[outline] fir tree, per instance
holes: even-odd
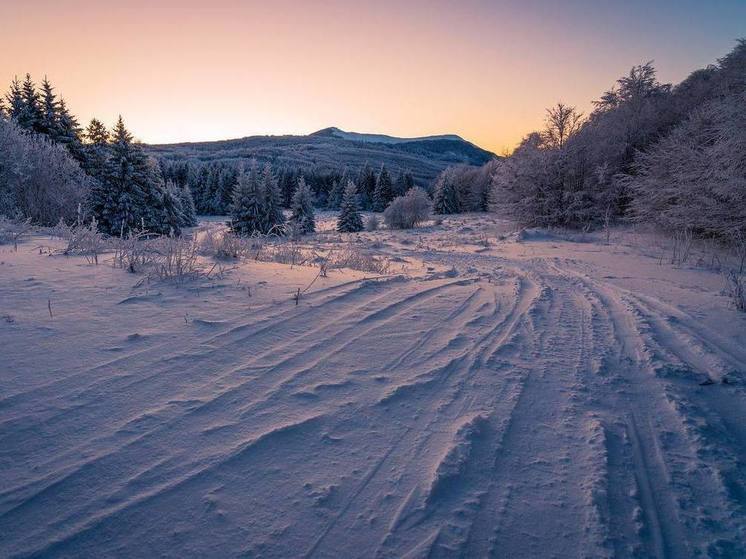
[[[360,172],[359,178],[357,182],[358,188],[359,202],[362,209],[370,209],[373,199],[376,183],[376,176],[374,172],[367,163],[366,163]]]
[[[58,121],[58,112],[59,108],[54,89],[45,75],[41,85],[42,90],[41,97],[41,114],[40,129],[42,133],[46,134],[56,141],[59,134]]]
[[[297,232],[301,234],[311,233],[315,232],[315,220],[313,204],[313,195],[310,188],[303,177],[300,177],[297,188],[293,197],[291,223]]]
[[[348,181],[344,194],[337,222],[337,231],[342,232],[357,232],[363,230],[363,222],[358,207],[358,200],[357,187],[352,181]]]
[[[163,225],[158,223],[157,211],[162,202],[150,183],[153,179],[147,160],[140,146],[135,143],[132,136],[125,126],[120,115],[112,134],[112,139],[109,156],[106,163],[105,175],[100,182],[99,187],[93,189],[91,203],[93,211],[103,231],[113,234],[128,233],[139,229],[144,225],[147,230],[159,231]]]
[[[414,187],[414,180],[412,174],[408,171],[403,171],[398,177],[394,185],[394,197],[402,196],[406,194],[410,189]]]
[[[262,232],[264,217],[264,211],[258,175],[254,164],[249,174],[242,169],[239,173],[234,190],[231,212],[231,226],[234,232],[243,235],[251,235]]]
[[[19,125],[25,129],[37,132],[43,132],[42,123],[42,113],[39,96],[36,90],[36,87],[31,78],[30,74],[26,74],[26,77],[21,87],[22,105],[21,111],[15,118]]]
[[[268,233],[278,234],[282,233],[285,220],[281,205],[281,195],[277,181],[270,165],[266,164],[263,169],[262,174],[262,189],[264,197],[264,223],[263,232]]]
[[[183,217],[181,225],[185,227],[192,227],[197,225],[198,221],[194,201],[189,186],[185,184],[181,186],[176,185],[176,191],[180,201]]]
[[[8,104],[7,112],[9,117],[17,121],[24,111],[25,106],[21,85],[17,77],[15,77],[10,86],[9,91],[6,96]]]
[[[92,118],[84,134],[84,137],[90,145],[101,146],[107,145],[109,141],[109,133],[103,123],[96,118]]]
[[[347,168],[346,167],[338,179],[334,180],[332,188],[330,191],[326,206],[331,209],[340,209],[347,185],[350,180]]]
[[[451,214],[460,212],[460,204],[458,188],[455,182],[448,172],[445,172],[440,174],[436,182],[433,198],[433,211],[437,214]]]
[[[389,174],[384,165],[382,165],[378,176],[376,182],[373,199],[373,210],[379,212],[383,212],[393,198],[393,185]]]
[[[69,111],[63,98],[59,100],[57,113],[56,134],[53,139],[65,146],[74,158],[80,163],[84,163],[86,154],[81,141],[81,129],[77,120]]]

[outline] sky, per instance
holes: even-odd
[[[94,116],[111,125],[120,112],[137,138],[150,143],[226,139],[258,134],[306,134],[332,125],[350,131],[408,136],[454,133],[498,154],[511,150],[525,134],[542,126],[545,108],[561,100],[588,112],[591,102],[634,65],[654,59],[661,81],[674,83],[729,52],[738,37],[746,37],[746,0],[615,1],[609,0],[398,0],[359,1],[353,0],[129,0],[0,0],[0,86],[29,71],[38,82],[46,74],[83,124]]]

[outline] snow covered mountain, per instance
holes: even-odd
[[[496,155],[452,134],[410,138],[399,138],[385,135],[348,132],[335,127],[329,127],[307,135],[253,136],[236,139],[206,142],[150,145],[145,148],[152,155],[169,159],[190,159],[202,161],[257,159],[260,163],[269,162],[277,166],[325,168],[334,169],[345,166],[354,172],[366,164],[377,167],[384,163],[392,172],[411,171],[417,183],[427,184],[443,169],[453,164],[482,165]]]

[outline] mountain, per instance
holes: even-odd
[[[366,164],[377,167],[384,163],[394,174],[406,170],[412,173],[417,183],[428,184],[444,168],[455,164],[482,165],[497,156],[455,135],[443,135],[409,138],[401,138],[385,135],[347,132],[331,126],[308,135],[254,136],[237,139],[205,142],[150,145],[145,146],[150,155],[173,160],[214,161],[238,161],[255,159],[260,163],[269,162],[276,166],[324,169],[332,170],[345,167],[355,172]]]

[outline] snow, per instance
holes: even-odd
[[[353,270],[333,270],[317,279],[319,269],[253,261],[239,263],[224,274],[179,286],[150,282],[104,263],[91,265],[82,257],[51,254],[62,242],[38,235],[14,248],[0,246],[0,557],[92,557],[133,556],[198,557],[629,557],[745,556],[746,545],[746,315],[731,308],[719,274],[695,263],[675,267],[665,263],[665,241],[648,233],[615,229],[607,246],[602,235],[540,230],[519,232],[511,224],[487,215],[453,216],[436,225],[410,231],[337,234],[330,214],[319,214],[319,232],[303,242],[322,251],[348,243],[391,260],[391,275],[381,278]],[[296,304],[293,295],[311,285]]]

